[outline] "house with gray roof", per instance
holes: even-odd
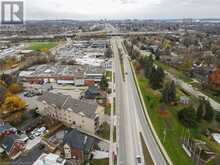
[[[100,121],[100,109],[102,109],[102,107],[98,106],[99,105],[93,103],[93,104],[85,102],[80,100],[74,99],[70,96],[48,92],[42,93],[44,94],[37,99],[45,105],[38,109],[38,113],[42,115],[49,116],[64,123],[66,125],[72,128],[77,128],[90,133],[94,133],[99,129]]]
[[[91,153],[94,147],[94,145],[96,141],[96,139],[81,132],[76,130],[77,129],[72,129],[72,131],[71,131],[64,136],[63,144],[65,145],[63,147],[64,151],[64,155],[65,159],[75,159],[81,162],[82,164],[82,162],[91,158]]]
[[[25,148],[25,142],[22,141],[18,135],[10,135],[6,137],[2,140],[1,144],[1,148],[6,152],[9,157],[9,158],[14,159],[18,157],[22,152]]]

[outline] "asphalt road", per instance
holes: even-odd
[[[117,48],[118,47],[123,50],[121,39],[118,37],[112,39],[113,51],[115,56],[114,60],[115,64],[116,96],[116,110],[118,117],[118,164],[127,165],[137,165],[136,159],[136,155],[140,155],[142,159],[142,164],[145,165],[144,161],[142,148],[141,144],[140,133],[142,133],[145,142],[147,146],[152,159],[156,165],[163,165],[167,164],[156,142],[146,119],[143,111],[139,97],[137,91],[129,62],[125,51],[122,51],[124,55],[123,54],[124,68],[124,72],[127,73],[125,77],[125,81],[123,81],[120,65],[119,55]]]
[[[137,163],[136,160],[136,156],[139,155],[143,157],[142,152],[140,141],[136,116],[132,111],[135,108],[133,103],[129,101],[128,93],[128,88],[127,84],[123,80],[122,74],[120,66],[120,63],[118,51],[116,40],[112,40],[113,49],[115,56],[114,60],[115,64],[115,74],[116,102],[116,111],[118,118],[118,135],[117,139],[118,145],[118,164],[123,165],[134,165]]]

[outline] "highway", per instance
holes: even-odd
[[[111,40],[115,56],[114,60],[115,64],[115,74],[116,102],[116,113],[118,117],[118,126],[117,130],[118,138],[117,136],[118,148],[118,164],[123,165],[135,165],[136,163],[136,156],[139,155],[143,158],[142,151],[142,147],[140,143],[140,140],[136,118],[131,112],[134,108],[132,104],[129,100],[127,93],[128,89],[127,85],[123,80],[122,74],[120,66],[119,54],[117,45],[117,41],[113,39],[114,40]]]
[[[117,139],[118,145],[118,165],[137,165],[136,156],[140,155],[142,160],[142,164],[145,164],[143,156],[143,153],[141,144],[140,133],[142,133],[145,142],[147,146],[153,161],[155,165],[167,165],[166,161],[163,156],[149,126],[144,113],[135,84],[131,68],[128,60],[127,55],[122,46],[122,40],[118,37],[114,37],[111,41],[113,47],[115,68],[115,74],[116,106],[116,110],[118,117],[118,141]],[[117,47],[122,50],[123,55],[124,67],[124,72],[127,73],[125,77],[125,81],[123,81],[122,72],[121,72],[119,55]]]

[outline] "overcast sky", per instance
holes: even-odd
[[[155,19],[178,18],[220,18],[220,0],[25,0],[26,19],[81,19],[85,20],[94,19],[125,19],[129,18],[131,19],[135,18],[142,19]]]

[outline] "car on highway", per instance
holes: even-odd
[[[141,160],[141,158],[138,154],[138,156],[136,156],[137,165],[142,165]]]

